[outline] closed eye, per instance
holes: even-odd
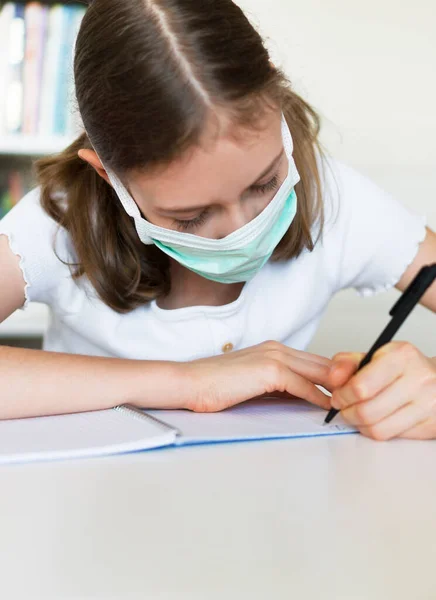
[[[269,191],[271,191],[277,188],[278,187],[279,179],[278,174],[276,174],[270,181],[264,184],[257,184],[250,187],[250,191],[252,191],[256,193],[265,193]]]
[[[173,223],[178,230],[182,232],[186,232],[200,227],[207,221],[210,211],[210,206],[204,210],[196,217],[194,219],[184,220],[175,219]],[[252,185],[249,189],[250,192],[260,194],[264,194],[278,188],[279,182],[279,177],[277,173],[271,180],[263,184]]]
[[[175,219],[173,223],[177,228],[179,230],[183,232],[189,231],[190,229],[194,229],[199,227],[205,223],[207,219],[210,210],[211,209],[207,208],[198,215],[198,216],[193,219],[187,220],[183,220]]]

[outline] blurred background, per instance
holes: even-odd
[[[367,0],[363,2],[340,0],[240,0],[239,2],[266,37],[274,61],[283,66],[297,89],[321,115],[323,120],[322,141],[329,152],[367,175],[411,209],[428,216],[429,226],[436,229],[436,2],[432,0],[416,0],[413,5],[392,0]],[[312,351],[329,356],[338,351],[349,350],[367,351],[389,319],[388,314],[398,295],[396,289],[368,299],[362,299],[353,291],[343,292],[334,299],[311,346]],[[429,355],[436,356],[436,318],[429,310],[418,307],[398,334],[397,339],[408,339]]]
[[[74,93],[72,73],[73,45],[86,8],[83,2],[52,2],[44,0],[40,2],[0,2],[0,218],[18,202],[34,184],[32,169],[32,164],[35,158],[60,151],[73,139],[80,129],[80,120],[74,108]],[[25,311],[19,311],[0,325],[0,343],[33,347],[39,347],[48,321],[48,312],[45,306],[32,305]]]
[[[343,160],[371,178],[409,207],[428,216],[429,225],[436,229],[436,37],[434,33],[436,6],[435,0],[416,0],[412,5],[391,0],[367,0],[363,3],[340,0],[238,0],[240,5],[265,37],[275,63],[285,68],[295,87],[321,115],[323,120],[322,140],[329,153]],[[1,3],[0,19],[0,215],[9,209],[32,185],[31,164],[35,157],[61,150],[80,130],[80,120],[74,110],[71,62],[74,39],[85,10],[83,3],[28,2],[24,4]],[[340,350],[367,350],[388,320],[388,313],[397,296],[395,290],[364,300],[352,291],[343,292],[334,299],[310,350],[329,356]],[[9,343],[37,345],[47,322],[45,307],[32,306],[28,311],[20,311],[0,326],[0,336]],[[436,319],[428,310],[418,309],[401,331],[400,337],[416,344],[429,355],[436,355]]]

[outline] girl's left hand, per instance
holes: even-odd
[[[343,417],[348,423],[358,428],[363,435],[378,440],[387,440],[396,437],[414,439],[436,439],[436,358],[431,359],[425,356],[411,344],[403,342],[393,342],[383,347],[376,353],[369,364],[356,374],[357,367],[365,355],[353,353],[341,353],[334,357],[329,379],[332,391],[332,406],[340,410]]]

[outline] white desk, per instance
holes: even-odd
[[[0,468],[0,593],[2,599],[123,599],[138,598],[150,600],[255,600],[435,600],[436,594],[436,442],[375,443],[356,436],[337,438],[239,444],[160,451],[102,459]]]

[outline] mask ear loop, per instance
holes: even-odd
[[[294,181],[294,187],[300,180],[300,176],[297,169],[295,162],[293,158],[293,148],[294,148],[292,135],[289,129],[284,113],[282,113],[282,137],[285,150],[288,158],[289,164],[289,174],[291,174]]]
[[[109,178],[111,184],[126,213],[134,220],[136,230],[142,242],[147,245],[153,245],[154,243],[152,239],[148,234],[147,229],[147,221],[142,218],[140,211],[136,203],[125,187],[114,172],[110,169],[106,167],[95,149],[94,150]]]
[[[282,113],[281,125],[282,137],[286,153],[291,157],[293,153],[293,140],[284,113]]]

